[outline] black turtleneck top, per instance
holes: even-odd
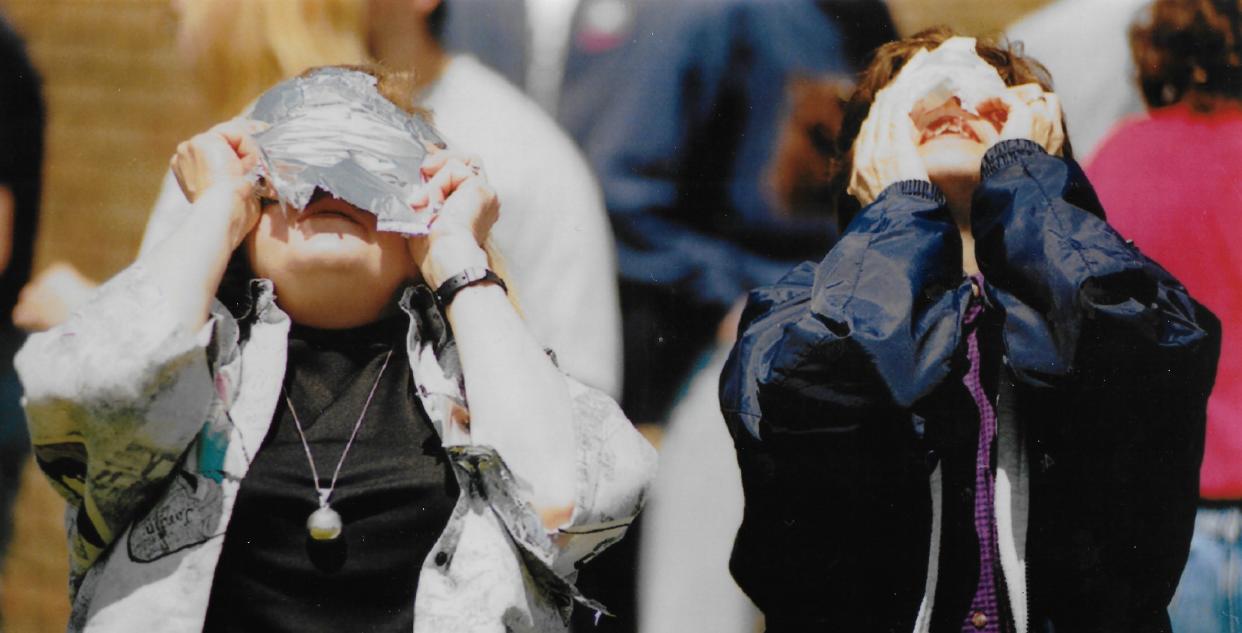
[[[266,631],[411,631],[413,623],[413,605],[421,566],[447,522],[459,493],[439,439],[415,395],[404,343],[408,320],[400,317],[351,330],[315,330],[294,325],[290,334],[285,386],[305,433],[323,488],[327,488],[373,385],[376,392],[342,465],[330,503],[343,519],[344,531],[336,541],[312,541],[304,524],[318,504],[307,455],[284,397],[280,398],[268,434],[242,482],[216,569],[204,632]],[[381,377],[380,370],[390,349],[393,353]]]

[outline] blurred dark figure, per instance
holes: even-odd
[[[872,48],[896,36],[887,8],[881,2],[786,0],[759,2],[690,0],[640,14],[638,31],[644,35],[625,74],[615,78],[614,101],[585,149],[599,173],[618,242],[626,348],[623,405],[634,421],[660,423],[704,350],[733,336],[736,318],[726,318],[748,289],[775,280],[797,262],[826,250],[836,236],[832,217],[795,217],[780,205],[767,177],[782,124],[788,114],[791,83],[798,78],[851,78]]]
[[[1157,0],[1131,29],[1131,43],[1142,93],[1149,108],[1147,116],[1122,123],[1105,141],[1086,169],[1113,225],[1166,268],[1222,320],[1223,338],[1217,378],[1208,406],[1206,445],[1200,473],[1200,502],[1189,559],[1170,609],[1174,630],[1180,633],[1235,632],[1242,617],[1242,448],[1242,258],[1238,250],[1242,235],[1239,211],[1242,192],[1242,3],[1237,0]]]
[[[667,0],[447,0],[443,39],[448,50],[471,54],[521,88],[553,116],[580,145],[585,146],[615,96],[616,82],[632,68],[627,62],[640,41],[640,33],[636,28],[637,18],[644,6],[658,7],[676,3]]]
[[[775,148],[788,114],[793,83],[809,78],[850,79],[874,47],[896,36],[886,5],[877,1],[739,0],[685,0],[638,3],[634,20],[637,40],[606,79],[597,75],[595,96],[604,100],[589,136],[579,138],[600,178],[618,242],[625,349],[623,408],[639,424],[662,425],[694,372],[709,364],[710,353],[734,335],[737,319],[729,313],[751,287],[775,280],[797,261],[826,250],[836,236],[833,218],[794,216],[779,200],[769,176]],[[604,630],[632,630],[632,580],[625,574],[634,564],[624,548],[608,552],[582,578],[584,591],[597,594],[622,617],[606,622]],[[660,533],[648,533],[627,543],[632,549],[643,539],[662,540]],[[664,446],[663,463],[680,458]],[[669,493],[658,484],[653,496]]]
[[[20,484],[20,474],[30,452],[30,441],[20,403],[21,390],[13,368],[13,355],[24,339],[23,334],[13,326],[10,316],[20,290],[30,276],[40,196],[43,152],[44,110],[39,77],[30,62],[21,39],[4,20],[0,17],[0,316],[0,469],[0,565],[2,565],[12,536],[12,509]]]

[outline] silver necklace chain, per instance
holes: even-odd
[[[304,449],[313,477],[313,484],[318,494],[320,508],[327,507],[329,499],[334,490],[341,468],[361,426],[382,377],[394,351],[390,349],[386,355],[384,362],[371,389],[333,473],[329,487],[325,489],[319,486],[320,481],[311,451],[302,426],[292,402],[287,389],[283,389],[287,406],[294,420],[296,429]]]

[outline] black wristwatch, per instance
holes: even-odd
[[[507,287],[503,280],[492,270],[482,267],[469,267],[445,280],[434,292],[437,301],[442,309],[447,308],[457,293],[469,286],[486,282],[494,283],[507,293]]]

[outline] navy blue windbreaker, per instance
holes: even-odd
[[[987,153],[971,213],[977,260],[986,281],[985,295],[999,316],[993,352],[1002,360],[999,414],[1017,418],[1031,467],[1026,582],[1032,631],[1169,631],[1166,609],[1186,559],[1196,503],[1206,407],[1219,351],[1219,324],[1175,279],[1108,227],[1094,193],[1076,163],[1050,156],[1030,140],[1003,141]],[[962,417],[935,410],[943,392],[963,388],[950,377],[960,370],[961,326],[972,288],[961,272],[961,242],[940,193],[927,181],[895,183],[856,217],[821,263],[798,266],[776,284],[751,292],[736,345],[721,377],[721,404],[736,445],[747,505],[730,564],[735,578],[767,616],[768,631],[911,631],[924,590],[931,523],[930,473],[936,460],[931,425],[950,425]]]

